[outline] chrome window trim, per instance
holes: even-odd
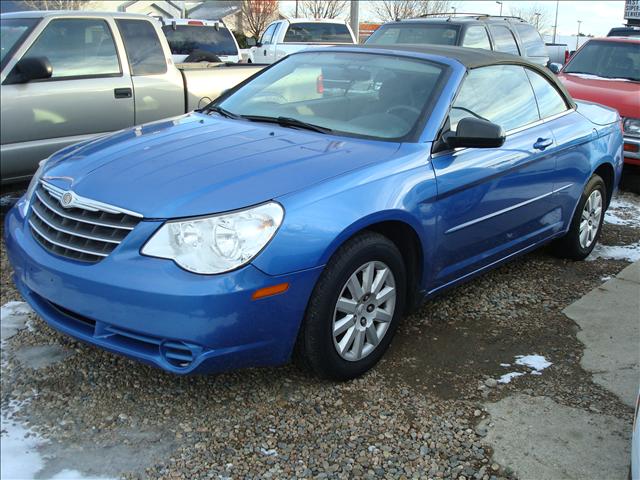
[[[119,207],[80,196],[74,192],[74,202],[73,207],[80,208],[95,212],[102,211],[106,213],[117,214],[123,214],[139,218],[143,218],[143,216],[139,213]],[[68,192],[68,191],[53,185],[41,179],[40,183],[44,189],[48,191],[53,197],[60,201],[63,195]]]

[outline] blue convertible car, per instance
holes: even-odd
[[[575,102],[548,71],[515,56],[453,47],[333,47],[290,55],[232,90],[201,111],[115,133],[61,150],[43,162],[26,194],[6,217],[6,243],[20,293],[51,326],[79,339],[179,374],[286,363],[293,355],[318,375],[338,379],[354,378],[374,366],[386,350],[404,312],[433,295],[552,240],[556,253],[576,260],[588,256],[597,241],[605,211],[618,182],[622,166],[622,129],[617,112],[595,104]]]

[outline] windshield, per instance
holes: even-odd
[[[352,44],[353,40],[347,26],[339,23],[315,22],[317,23],[296,23],[290,25],[284,37],[284,43],[347,43]]]
[[[382,45],[405,44],[427,44],[450,45],[457,45],[459,27],[449,25],[427,24],[423,25],[409,24],[394,24],[387,26],[383,26],[378,29],[367,39],[366,44]]]
[[[10,57],[9,53],[17,49],[24,39],[38,22],[38,18],[13,18],[11,19],[4,19],[0,20],[0,68],[4,67],[5,63],[9,61]]]
[[[218,29],[213,26],[177,25],[174,30],[173,26],[167,25],[162,27],[170,47],[171,54],[189,55],[196,50],[202,50],[217,55],[238,55],[238,51],[230,31],[226,28],[220,25]]]
[[[564,69],[562,73],[588,74],[605,78],[619,78],[640,81],[640,49],[637,43],[630,43],[606,41],[590,41],[577,52]]]
[[[310,52],[288,56],[216,104],[231,115],[294,119],[299,123],[303,122],[338,133],[382,139],[399,139],[408,135],[421,118],[425,118],[429,101],[438,95],[440,87],[440,79],[446,67],[428,61],[365,53],[335,52]]]

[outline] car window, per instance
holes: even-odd
[[[85,76],[100,76],[121,75],[121,70],[117,53],[112,34],[107,23],[103,20],[95,19],[60,19],[51,21],[22,58],[35,57],[47,57],[53,67],[52,78],[59,78]]]
[[[568,108],[563,97],[551,83],[540,74],[529,69],[525,69],[533,88],[541,118],[545,118],[562,112]]]
[[[189,55],[196,50],[206,51],[218,55],[238,55],[238,51],[231,33],[228,29],[222,26],[214,27],[216,26],[184,25],[178,25],[174,27],[171,25],[164,25],[162,29],[168,41],[172,54]]]
[[[236,115],[267,117],[273,119],[281,117],[290,118],[333,130],[337,134],[398,140],[409,135],[417,124],[429,114],[425,110],[439,94],[446,67],[429,61],[358,52],[323,52],[315,50],[290,56],[260,74],[221,101],[218,105]]]
[[[626,42],[604,41],[590,40],[581,48],[574,55],[564,69],[563,73],[583,74],[592,75],[604,78],[619,78],[640,81],[640,49],[637,44]]]
[[[263,45],[268,45],[272,43],[272,39],[275,31],[278,25],[279,24],[275,23],[269,26],[262,35],[260,42]]]
[[[470,26],[466,30],[462,44],[463,47],[476,48],[491,50],[491,46],[486,29],[482,26]]]
[[[351,35],[346,25],[342,23],[331,23],[320,22],[316,23],[296,23],[290,25],[284,37],[283,43],[315,42],[316,43],[353,43]]]
[[[539,115],[533,90],[523,67],[512,65],[496,65],[474,69],[469,72],[452,106],[450,116],[450,127],[453,132],[462,118],[473,117],[485,119],[502,126],[505,131],[509,131],[539,120]]]
[[[456,45],[458,37],[459,27],[450,25],[430,25],[402,24],[395,24],[387,26],[381,26],[367,39],[366,44],[382,45],[405,44],[427,44],[450,45]]]
[[[522,42],[526,56],[534,57],[539,56],[543,57],[547,55],[547,51],[543,41],[539,33],[533,26],[523,23],[519,24],[515,24],[515,28]]]
[[[498,51],[515,55],[519,55],[519,51],[514,37],[511,31],[507,27],[498,25],[491,25],[490,28],[493,37],[495,50]]]
[[[123,38],[124,43],[132,73],[132,75],[149,75],[166,73],[167,69],[167,64],[162,47],[155,29],[149,21],[143,20],[124,20],[120,19],[116,21]]]
[[[3,67],[9,60],[13,52],[21,45],[23,41],[33,29],[40,19],[34,18],[14,18],[8,19],[2,18],[0,21],[0,67]]]

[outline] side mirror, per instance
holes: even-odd
[[[46,79],[52,76],[53,69],[47,57],[28,57],[26,58],[22,58],[15,66],[10,75],[9,83],[25,83],[34,80]]]
[[[246,39],[246,43],[248,47],[252,47],[257,46],[257,42],[255,38],[251,37],[250,37]]]
[[[502,127],[487,120],[471,117],[466,117],[459,121],[455,134],[451,132],[444,139],[448,146],[452,148],[466,147],[469,148],[496,148],[501,146],[505,143],[506,136]]]
[[[549,63],[548,67],[550,71],[554,73],[554,74],[558,74],[562,68],[562,65],[558,63]]]

